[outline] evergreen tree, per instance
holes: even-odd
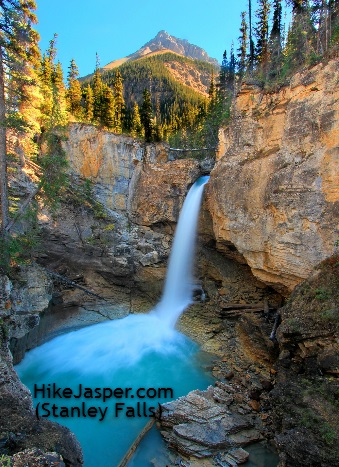
[[[66,98],[66,88],[64,82],[62,66],[59,60],[54,67],[52,78],[52,88],[53,102],[51,119],[50,122],[52,128],[59,125],[65,125],[68,121],[67,109]]]
[[[100,121],[101,125],[109,129],[115,129],[116,121],[115,100],[113,92],[111,88],[108,85],[104,84],[102,86],[101,110]]]
[[[335,42],[339,43],[339,0],[312,0],[311,4],[312,16],[312,21],[317,33],[317,52],[321,54],[325,53]]]
[[[329,0],[329,5],[330,27],[330,32],[329,36],[330,36],[331,45],[339,43],[339,0]]]
[[[249,6],[249,42],[250,46],[249,59],[249,68],[251,74],[253,69],[254,63],[255,52],[254,49],[254,44],[252,30],[252,2],[253,1],[249,0],[248,4]]]
[[[143,135],[143,129],[140,116],[139,108],[138,103],[134,102],[132,115],[131,130],[131,135],[134,137],[142,137]]]
[[[282,53],[282,9],[281,0],[273,0],[273,21],[272,28],[269,41],[269,51],[270,61],[268,67],[269,78],[273,79],[279,75],[282,67],[283,58]]]
[[[113,88],[114,93],[115,105],[114,131],[119,134],[123,133],[122,132],[123,126],[123,120],[125,112],[125,103],[123,95],[123,81],[121,73],[120,73],[119,68],[116,72]]]
[[[289,29],[284,54],[284,68],[292,72],[297,69],[301,65],[307,62],[307,60],[311,57],[315,50],[314,46],[315,32],[312,24],[310,11],[307,0],[289,0],[289,3],[292,4],[292,22]]]
[[[103,83],[101,78],[99,58],[98,54],[96,54],[96,68],[94,73],[93,82],[93,116],[94,122],[101,123],[102,109],[102,101],[103,87]]]
[[[208,93],[209,99],[209,107],[214,107],[216,103],[217,97],[217,90],[215,82],[214,72],[212,72],[211,80]]]
[[[219,94],[221,99],[223,99],[226,97],[228,80],[229,67],[227,58],[227,54],[226,49],[223,54],[223,56],[219,74],[218,93]]]
[[[292,10],[294,15],[304,13],[307,8],[308,4],[308,0],[286,0],[286,3],[292,6]]]
[[[257,24],[255,30],[257,41],[255,51],[255,57],[256,61],[259,66],[265,73],[269,58],[268,36],[269,30],[269,22],[270,2],[267,0],[258,0],[259,8],[256,13],[257,19]]]
[[[93,91],[90,85],[88,84],[84,91],[85,105],[85,111],[84,109],[85,115],[85,121],[89,123],[93,122],[94,115],[93,117],[94,100]]]
[[[279,42],[281,41],[282,31],[282,9],[281,0],[273,0],[273,21],[271,33],[271,38],[279,38]]]
[[[32,24],[36,22],[36,18],[34,14],[36,7],[34,0],[2,0],[0,3],[0,184],[1,206],[1,222],[2,244],[5,249],[2,257],[3,265],[6,269],[9,260],[6,247],[7,235],[8,237],[6,228],[9,222],[8,184],[7,183],[7,152],[6,129],[12,127],[19,131],[24,129],[25,125],[20,116],[19,111],[20,103],[25,97],[22,93],[29,82],[26,72],[28,64],[32,62],[32,58],[36,57],[38,36],[32,28]],[[15,82],[17,88],[23,91],[17,95],[16,102],[8,102],[7,95],[5,88],[9,81],[13,90]]]
[[[41,63],[40,74],[41,92],[42,96],[42,100],[40,108],[41,118],[40,123],[42,129],[46,129],[50,125],[48,124],[52,111],[53,103],[53,99],[52,78],[53,68],[52,64],[46,54],[43,54]]]
[[[71,114],[77,118],[81,118],[82,114],[82,108],[81,104],[82,100],[82,93],[80,84],[78,80],[79,73],[78,68],[76,64],[74,59],[72,59],[70,64],[67,78],[68,86],[67,97],[68,109]]]
[[[234,92],[235,84],[236,70],[236,66],[237,64],[234,52],[234,45],[232,41],[230,55],[229,70],[228,87],[232,94]]]
[[[41,89],[43,99],[41,107],[41,126],[45,131],[59,125],[66,125],[68,118],[66,107],[66,91],[63,79],[63,74],[60,62],[55,65],[55,60],[57,55],[56,42],[57,38],[57,34],[54,34],[53,38],[50,42],[49,47],[43,56],[40,69]]]
[[[152,142],[153,140],[154,128],[153,111],[150,92],[146,89],[144,89],[143,94],[143,100],[141,108],[141,121],[143,126],[144,132],[145,142]]]
[[[239,38],[238,37],[239,43],[239,47],[237,51],[238,63],[238,71],[240,78],[244,75],[246,71],[247,61],[247,56],[248,34],[248,27],[246,19],[246,12],[242,12],[241,15],[241,23],[240,32],[241,34]]]

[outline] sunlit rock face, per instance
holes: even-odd
[[[104,296],[113,285],[123,286],[126,291],[142,289],[142,293],[152,297],[152,303],[156,302],[161,292],[176,222],[188,190],[200,175],[201,169],[197,161],[189,160],[170,160],[168,144],[162,143],[146,144],[139,140],[123,135],[118,135],[90,125],[74,123],[68,126],[63,144],[70,170],[75,177],[89,180],[95,198],[102,206],[103,216],[88,208],[82,200],[75,205],[64,203],[59,210],[58,216],[54,219],[47,215],[40,220],[44,230],[44,246],[49,255],[42,261],[51,269],[62,267],[70,270],[74,274],[83,273],[87,284],[96,284],[97,293]],[[77,298],[71,298],[72,301],[79,302]]]
[[[255,86],[244,84],[237,98],[235,106],[235,117],[228,128],[220,131],[220,144],[217,164],[212,172],[210,181],[206,188],[207,204],[212,217],[214,235],[220,250],[231,244],[241,253],[257,278],[287,295],[308,274],[316,264],[333,253],[335,242],[338,236],[339,192],[339,90],[338,86],[339,66],[337,61],[331,61],[325,65],[320,64],[311,69],[295,75],[289,85],[274,93],[265,93]]]
[[[98,128],[94,126],[74,123],[68,126],[67,137],[63,144],[72,172],[95,183],[95,190],[99,201],[103,203],[106,208],[116,211],[126,210],[126,206],[130,181],[136,165],[145,158],[151,162],[167,160],[166,146],[160,143],[145,146],[143,142],[124,135],[118,135]]]

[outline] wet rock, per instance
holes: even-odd
[[[199,164],[200,169],[202,174],[205,175],[209,175],[215,165],[215,160],[213,159],[203,159]]]
[[[205,391],[192,391],[186,396],[162,405],[162,412],[161,421],[162,433],[166,441],[179,452],[185,455],[192,455],[199,458],[207,457],[221,449],[244,445],[253,441],[260,439],[260,433],[254,429],[250,419],[244,416],[230,412],[227,407],[232,400],[232,396],[227,391],[223,391],[220,386],[216,388],[211,386]],[[221,404],[221,398],[226,402]],[[226,384],[223,389],[228,389]]]
[[[0,452],[4,453],[9,456],[16,455],[13,459],[13,465],[28,465],[32,466],[45,465],[60,465],[79,466],[83,463],[81,447],[73,434],[67,428],[47,420],[37,420],[33,408],[32,398],[30,392],[21,382],[13,367],[13,358],[9,350],[9,341],[20,339],[34,332],[40,320],[40,313],[44,312],[51,297],[51,282],[43,269],[33,263],[17,270],[9,288],[6,280],[1,282],[6,285],[3,295],[10,291],[9,299],[12,305],[7,311],[0,324]],[[42,452],[55,452],[59,454],[45,456]],[[38,453],[37,448],[42,450]],[[27,349],[23,347],[22,352]]]

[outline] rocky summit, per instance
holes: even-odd
[[[205,50],[198,46],[191,44],[188,40],[175,37],[169,34],[165,30],[161,30],[157,35],[138,50],[125,58],[113,61],[102,67],[105,69],[111,69],[127,61],[135,60],[140,58],[145,57],[157,52],[171,52],[196,60],[206,61],[218,67],[220,63],[215,59],[210,57]]]

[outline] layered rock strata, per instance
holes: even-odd
[[[193,456],[197,458],[211,457],[222,450],[226,450],[252,443],[261,439],[260,433],[254,428],[250,417],[230,412],[228,406],[233,402],[235,390],[230,385],[219,383],[218,387],[210,387],[205,391],[192,391],[186,396],[162,405],[161,420],[162,433],[169,445],[185,456]],[[215,402],[223,402],[217,405]]]

